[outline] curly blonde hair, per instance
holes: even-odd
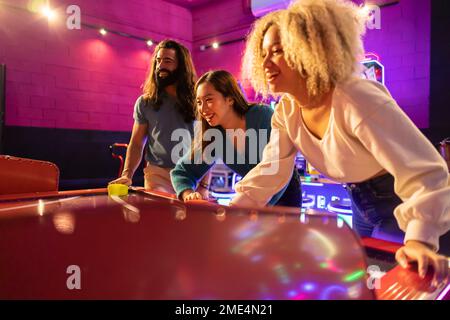
[[[244,78],[249,79],[256,92],[266,98],[269,93],[268,86],[263,67],[262,44],[265,33],[272,26],[276,26],[280,31],[280,40],[288,66],[299,71],[306,79],[307,91],[311,102],[316,101],[334,85],[346,79],[360,69],[359,59],[364,52],[362,38],[365,32],[365,19],[356,5],[349,1],[339,0],[296,0],[286,10],[279,10],[268,14],[255,22],[248,38],[242,66]]]

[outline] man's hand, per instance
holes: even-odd
[[[119,178],[108,183],[111,184],[123,184],[129,186],[131,186],[132,182],[132,179],[126,176],[123,176]]]
[[[409,262],[417,262],[418,266],[418,273],[421,278],[425,278],[429,266],[431,265],[434,270],[434,274],[432,286],[436,288],[441,285],[446,283],[449,273],[448,259],[444,256],[439,255],[429,248],[429,246],[421,242],[410,240],[396,252],[396,261],[404,268],[408,267]]]

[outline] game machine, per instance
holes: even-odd
[[[376,53],[370,52],[365,54],[365,59],[361,62],[364,67],[364,69],[361,75],[362,78],[370,80],[379,82],[384,85],[385,83],[385,78],[384,65],[380,61],[380,57]]]
[[[216,199],[218,204],[224,205],[228,205],[231,200],[235,195],[235,184],[243,178],[231,170],[221,161],[218,161],[211,170],[210,196]]]
[[[351,201],[345,188],[345,185],[335,182],[321,175],[311,164],[306,161],[302,155],[298,152],[296,159],[296,166],[302,181],[302,209],[307,210],[307,209],[324,210],[335,214],[342,218],[351,228],[352,225],[352,214]]]

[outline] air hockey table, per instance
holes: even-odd
[[[359,239],[347,224],[336,215],[301,213],[300,209],[280,207],[262,208],[229,207],[207,202],[182,203],[170,194],[134,189],[125,197],[108,196],[106,189],[85,190],[41,193],[10,196],[0,196],[0,299],[82,299],[231,300],[343,299],[430,300],[450,299],[449,284],[436,289],[430,288],[431,273],[421,280],[414,268],[403,269],[396,265],[394,257],[398,244],[372,239]]]

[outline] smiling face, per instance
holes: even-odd
[[[155,67],[155,72],[156,80],[159,85],[163,87],[170,85],[176,82],[178,76],[177,76],[176,72],[178,65],[178,61],[176,53],[177,52],[173,49],[162,48],[158,51],[155,62],[156,63]]]
[[[207,122],[212,127],[221,125],[222,127],[226,126],[227,119],[229,119],[230,115],[234,113],[233,106],[234,102],[232,98],[228,97],[224,97],[219,91],[215,90],[214,86],[208,82],[204,82],[197,87],[196,96],[196,103],[199,113]]]
[[[298,70],[290,68],[285,60],[278,27],[274,26],[269,27],[264,36],[262,46],[262,50],[263,66],[265,75],[269,88],[272,93],[288,93],[293,94],[298,90],[298,86],[306,82],[300,75]]]

